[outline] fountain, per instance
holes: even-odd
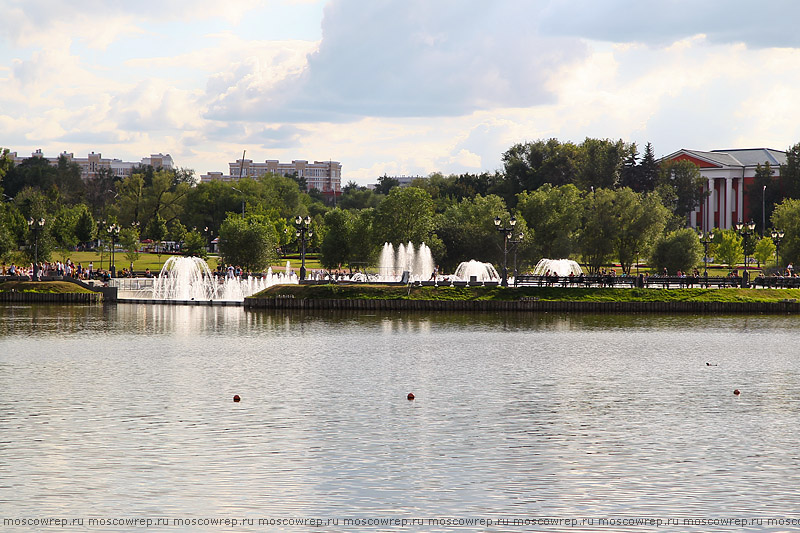
[[[205,302],[221,301],[228,302],[243,302],[244,298],[275,284],[299,283],[297,279],[291,271],[288,264],[286,273],[273,274],[271,267],[264,275],[242,278],[233,276],[229,273],[223,277],[215,276],[204,260],[198,257],[170,257],[164,264],[159,275],[154,278],[114,278],[111,284],[119,288],[118,299],[139,299],[178,302],[184,301]]]
[[[392,243],[385,243],[382,250],[379,261],[379,276],[380,281],[396,282],[401,280],[404,271],[408,271],[410,275],[409,281],[425,281],[431,278],[435,265],[429,247],[422,242],[416,250],[410,241],[407,245],[399,244],[396,252]]]
[[[545,276],[549,271],[549,275],[556,275],[562,277],[566,277],[573,273],[574,276],[578,276],[583,272],[580,266],[577,262],[567,259],[552,260],[554,259],[541,259],[533,269],[533,275],[540,276]]]
[[[453,276],[459,280],[470,281],[474,276],[477,282],[494,281],[499,281],[500,277],[493,265],[490,263],[481,262],[474,260],[460,263]]]

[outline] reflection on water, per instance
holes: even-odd
[[[736,317],[492,314],[250,312],[234,307],[128,306],[0,306],[0,505],[4,515],[141,516],[341,517],[542,516],[780,516],[800,505],[800,497],[786,481],[797,475],[800,461],[794,429],[799,412],[800,362],[793,348],[799,323],[796,317]],[[416,401],[404,399],[413,390]]]

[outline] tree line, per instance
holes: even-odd
[[[265,175],[232,182],[196,183],[192,170],[138,167],[127,177],[116,176],[106,168],[87,180],[81,179],[80,167],[62,156],[56,165],[36,156],[13,166],[6,149],[0,155],[0,190],[4,197],[0,214],[0,257],[5,261],[32,261],[34,241],[40,258],[49,259],[54,253],[66,257],[74,248],[117,238],[125,247],[136,248],[143,239],[181,243],[182,253],[205,256],[209,242],[218,236],[223,261],[258,272],[282,255],[299,249],[293,221],[297,215],[312,217],[313,234],[306,248],[318,252],[325,268],[360,268],[375,264],[383,243],[427,243],[443,271],[452,271],[461,261],[475,259],[503,266],[504,242],[493,221],[498,217],[507,228],[512,216],[516,222],[510,245],[505,248],[523,272],[543,257],[577,259],[593,273],[614,261],[626,272],[643,259],[657,269],[686,270],[701,264],[705,250],[697,235],[687,227],[689,214],[704,201],[703,181],[696,166],[688,161],[658,163],[649,142],[641,155],[635,143],[588,138],[579,144],[550,139],[514,144],[503,155],[503,171],[454,175],[432,174],[401,188],[395,179],[383,175],[374,190],[349,182],[335,199],[314,190],[307,192],[298,176]],[[758,167],[750,194],[765,194],[763,219],[772,225],[761,229],[761,205],[754,206],[758,233],[779,226],[785,235],[779,246],[783,265],[798,259],[800,247],[800,144],[790,147],[778,181],[768,163]],[[733,267],[745,252],[767,263],[775,250],[773,241],[753,238],[745,242],[734,232],[718,231],[708,253]],[[46,220],[41,228],[30,221]]]

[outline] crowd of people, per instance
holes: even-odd
[[[10,265],[4,262],[0,266],[0,275],[5,276],[26,276],[33,280],[40,280],[44,277],[69,277],[84,280],[88,280],[95,279],[105,281],[111,278],[111,273],[107,270],[95,269],[92,261],[85,267],[80,263],[76,264],[70,259],[63,261],[30,263],[25,265],[18,265],[12,262]]]

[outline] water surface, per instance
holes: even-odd
[[[14,518],[38,516],[86,517],[391,518],[468,517],[656,517],[783,517],[800,507],[800,496],[792,485],[800,471],[796,425],[799,418],[800,362],[795,347],[800,319],[794,317],[731,317],[574,315],[255,312],[228,307],[119,306],[0,306],[0,516]],[[252,526],[234,530],[302,529]],[[581,529],[553,526],[548,531]],[[429,526],[419,530],[451,530]]]

